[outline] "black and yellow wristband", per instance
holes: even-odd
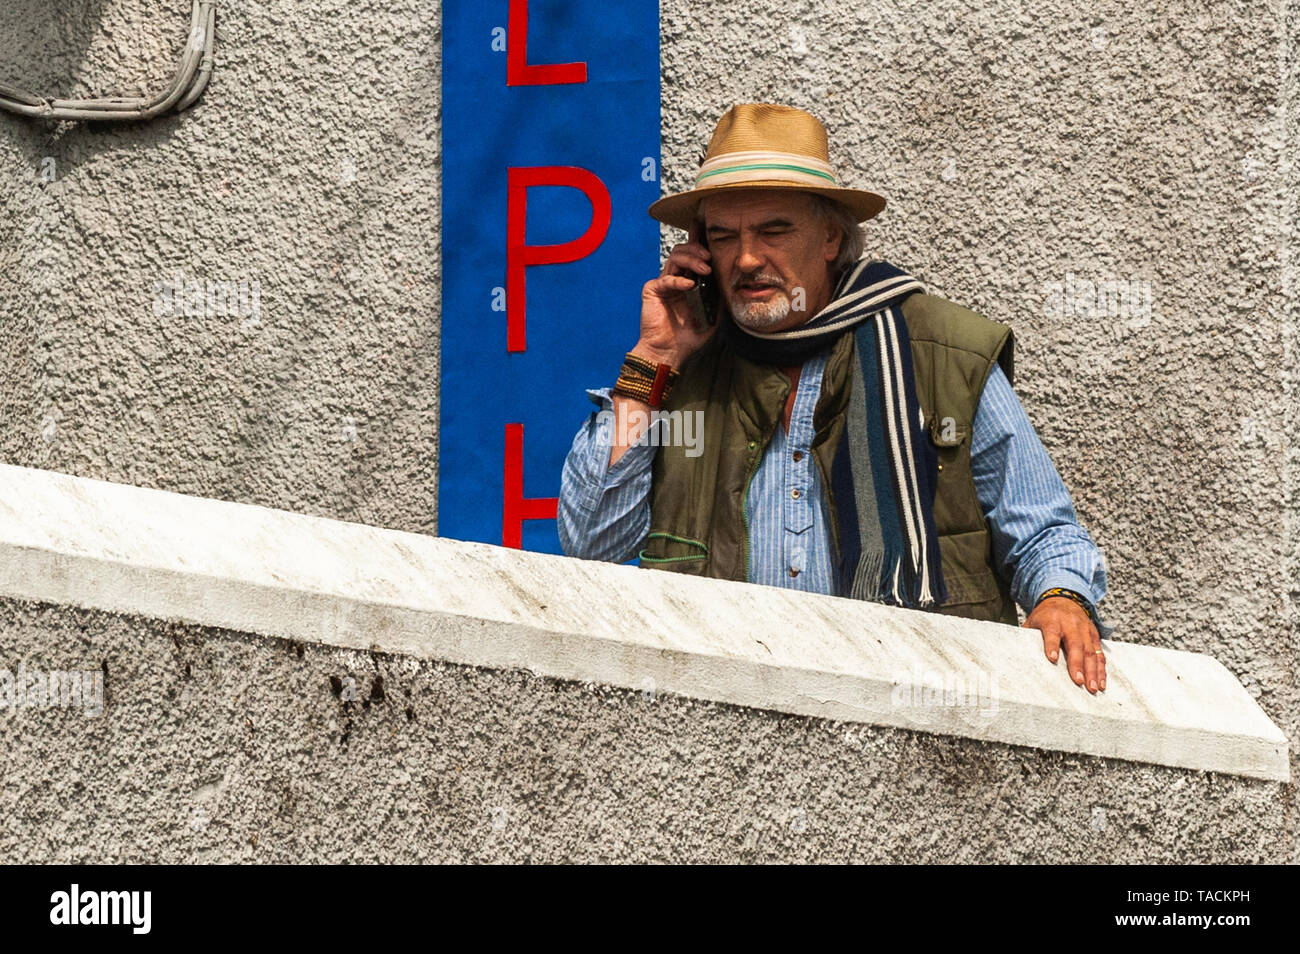
[[[1035,605],[1041,604],[1045,600],[1052,597],[1061,597],[1069,599],[1081,607],[1093,622],[1099,633],[1110,632],[1103,625],[1094,605],[1087,598],[1075,591],[1062,587],[1053,587],[1043,592],[1039,597]]]
[[[1085,597],[1074,591],[1061,587],[1053,587],[1043,592],[1038,598],[1036,605],[1046,599],[1052,597],[1064,597],[1073,601],[1090,613],[1092,609],[1091,604]]]

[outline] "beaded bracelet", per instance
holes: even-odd
[[[656,364],[630,352],[626,356],[618,378],[612,392],[642,401],[657,409],[662,407],[672,387],[680,376],[680,373],[666,364]]]

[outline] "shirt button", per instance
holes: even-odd
[[[792,457],[795,462],[801,461],[803,456],[803,452],[797,450],[793,452]]]
[[[789,573],[792,578],[799,576],[799,570],[792,567],[789,569]]]
[[[791,491],[792,498],[798,500],[801,496],[800,489],[796,488]]]

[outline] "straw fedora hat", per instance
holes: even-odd
[[[798,108],[772,104],[737,104],[725,113],[717,124],[692,190],[663,197],[649,207],[649,214],[659,221],[689,231],[699,202],[711,194],[738,188],[767,188],[790,189],[821,194],[850,208],[862,222],[874,217],[885,207],[885,198],[873,192],[841,187],[830,165],[825,127],[814,116]]]

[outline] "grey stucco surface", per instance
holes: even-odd
[[[10,462],[425,532],[436,532],[439,206],[439,11],[414,2],[273,2],[222,2],[218,12],[217,73],[203,100],[190,112],[135,125],[41,124],[0,115],[0,197],[7,221],[0,239],[3,338],[21,373],[4,376],[0,397],[7,422],[1,451]],[[96,95],[158,89],[171,73],[189,27],[189,2],[78,0],[49,13],[49,5],[21,0],[0,10],[0,73],[42,93]],[[172,316],[155,315],[155,284],[179,273],[190,279],[257,283],[258,315]],[[44,158],[54,159],[55,181],[40,181]]]
[[[1108,563],[1111,592],[1102,609],[1121,639],[1213,654],[1238,676],[1300,752],[1300,545],[1297,541],[1296,247],[1300,247],[1295,125],[1297,5],[1180,3],[1151,8],[1108,3],[1083,11],[1066,4],[763,3],[662,1],[664,191],[685,188],[717,116],[736,100],[785,102],[813,110],[830,129],[832,160],[847,183],[876,188],[890,205],[868,228],[868,249],[914,272],[935,291],[1015,327],[1018,392]],[[7,462],[417,531],[436,532],[439,234],[439,7],[412,2],[223,2],[219,10],[217,74],[194,111],[141,126],[45,126],[0,113],[0,451]],[[186,30],[186,2],[9,0],[0,11],[0,77],[45,92],[91,95],[152,90],[167,78]],[[1011,791],[1087,793],[1091,768],[1019,753],[992,776],[959,745],[882,731],[879,763],[906,767],[879,798],[935,788],[962,810],[962,773]],[[753,818],[793,809],[771,788],[820,729],[802,721],[661,700],[680,719],[745,732],[717,755],[750,780]],[[1283,836],[1256,799],[1191,775],[1184,820],[1223,857],[1268,857]],[[258,282],[261,322],[249,327],[238,317],[158,318],[152,309],[154,283],[174,275]],[[1149,281],[1153,307],[1148,319],[1048,314],[1044,284],[1068,279]],[[1174,776],[1158,771],[1125,791],[1124,807],[1170,861],[1199,838],[1174,834],[1161,789]],[[627,695],[531,686],[538,720],[638,714]],[[430,695],[464,684],[509,696],[512,676],[450,670],[424,672]],[[691,747],[664,725],[630,722],[626,740],[592,730],[587,743],[619,756],[635,754],[638,730]],[[203,636],[215,670],[261,658],[253,643]],[[1022,820],[1029,841],[1000,851],[1047,851],[1057,827],[1044,815]],[[645,767],[637,783],[691,801],[694,790],[665,787],[678,761],[659,775]],[[46,749],[31,780],[58,789],[57,749]],[[363,764],[359,729],[339,765]],[[933,841],[966,858],[967,842],[944,833]],[[123,757],[144,758],[151,749],[121,739]],[[339,717],[325,699],[307,720]],[[561,757],[520,743],[538,764]],[[54,159],[55,181],[40,180],[44,159]],[[387,813],[395,793],[370,805]]]
[[[67,708],[0,709],[0,739],[8,758],[0,802],[0,862],[586,861],[1255,862],[1287,860],[1295,832],[1290,785],[791,716],[664,695],[537,678],[525,671],[494,671],[299,644],[185,625],[21,601],[0,600],[0,628],[8,653],[0,668],[108,670],[106,706],[98,718]]]

